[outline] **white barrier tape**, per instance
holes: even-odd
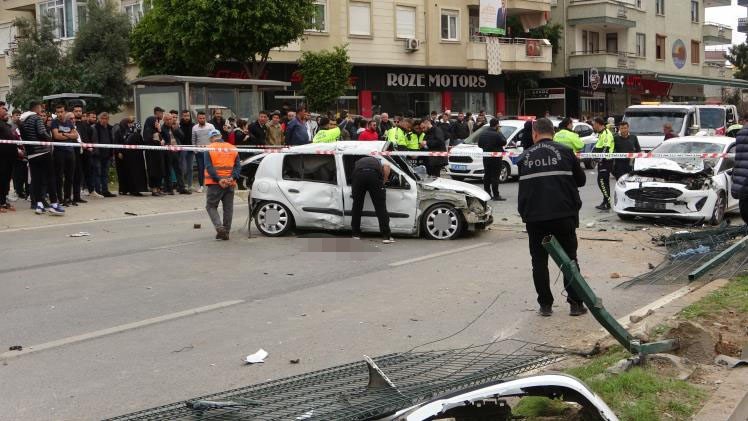
[[[92,149],[96,148],[103,149],[148,150],[177,152],[184,151],[206,152],[208,151],[229,152],[236,150],[240,152],[267,153],[310,153],[308,149],[301,151],[295,151],[293,147],[273,147],[267,148],[258,146],[230,148],[212,148],[205,146],[166,146],[144,145],[99,144],[68,142],[53,142],[10,140],[0,140],[0,144],[30,145],[52,147],[70,147]],[[686,158],[707,159],[734,158],[736,154],[720,153],[642,153],[576,153],[577,157],[581,159],[624,159],[647,158]],[[456,156],[500,158],[507,157],[519,157],[522,153],[512,152],[478,152],[464,151],[454,152],[404,151],[374,151],[369,155],[419,157],[452,157]],[[311,153],[324,155],[346,154],[345,151],[325,150],[316,150]]]

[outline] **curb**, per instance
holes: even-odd
[[[716,420],[739,421],[744,421],[748,420],[748,368],[744,367],[733,369],[725,381],[719,387],[701,410],[694,417],[694,421],[711,421]]]

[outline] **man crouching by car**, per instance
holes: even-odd
[[[533,145],[524,151],[518,160],[519,176],[518,209],[528,232],[534,283],[540,307],[538,314],[545,317],[551,316],[554,299],[550,287],[550,280],[548,266],[548,254],[542,244],[543,239],[552,234],[561,245],[568,256],[576,262],[578,245],[576,232],[579,222],[579,211],[582,205],[578,188],[585,185],[586,178],[579,161],[571,149],[562,144],[553,141],[554,127],[551,121],[544,117],[534,122],[532,129]],[[567,292],[567,301],[570,305],[570,316],[582,316],[587,311],[582,301],[572,288],[568,288],[571,280],[564,277],[564,286]]]

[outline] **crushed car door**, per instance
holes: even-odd
[[[292,205],[299,217],[296,225],[331,229],[341,229],[343,224],[343,208],[341,190],[339,186],[335,156],[331,155],[301,154],[289,154],[284,157],[282,172],[282,179],[277,182],[288,202]]]
[[[393,233],[406,234],[412,234],[416,232],[417,195],[417,184],[397,166],[390,162],[391,172],[390,179],[386,185],[386,204],[390,220],[390,228]],[[343,167],[339,172],[339,176],[342,177],[343,199],[345,214],[344,222],[346,227],[351,227],[352,203],[352,197],[351,178],[356,161],[364,155],[342,155]],[[361,227],[363,232],[379,232],[379,227],[371,197],[367,194],[365,199],[362,217]]]

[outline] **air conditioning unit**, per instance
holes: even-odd
[[[417,51],[420,47],[420,40],[419,40],[415,38],[409,38],[405,40],[405,50],[408,51]]]

